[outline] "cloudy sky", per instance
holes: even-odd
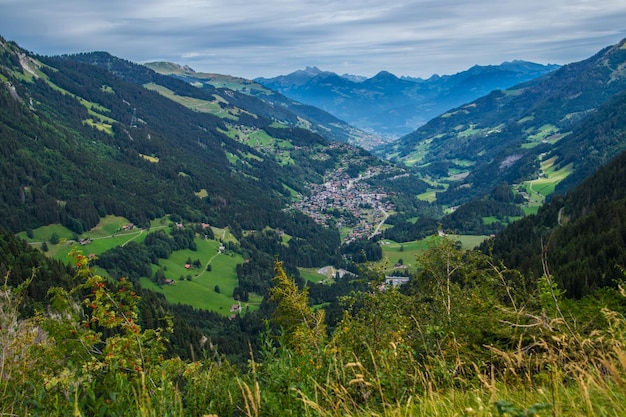
[[[452,74],[466,69],[475,64],[486,65],[516,59],[545,63],[566,64],[584,59],[626,37],[626,1],[618,0],[263,0],[0,0],[0,35],[35,53],[46,55],[101,50],[134,62],[170,61],[191,66],[197,71],[227,74],[249,78],[274,76],[311,66],[334,72],[372,76],[383,69],[398,75],[427,77],[433,74]]]

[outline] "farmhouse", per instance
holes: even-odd
[[[385,280],[385,284],[388,286],[393,286],[395,287],[408,283],[409,279],[408,277],[400,276],[386,276]]]

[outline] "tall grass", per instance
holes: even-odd
[[[426,356],[420,355],[400,342],[391,342],[384,350],[367,343],[364,355],[346,354],[345,346],[331,342],[321,350],[303,350],[297,356],[282,346],[272,348],[263,357],[254,373],[241,386],[242,395],[249,397],[245,404],[255,404],[255,409],[247,406],[243,411],[246,416],[273,415],[301,415],[321,417],[348,416],[512,416],[626,416],[626,319],[616,312],[604,309],[602,313],[607,324],[604,329],[585,334],[562,318],[549,319],[545,316],[533,316],[531,324],[524,324],[532,333],[521,334],[514,345],[507,349],[484,345],[482,360],[467,354],[463,345],[454,339],[439,351],[433,350]],[[456,354],[443,351],[456,344]],[[283,414],[275,414],[278,403]]]
[[[83,265],[78,275],[87,279],[75,294],[85,298],[75,303],[69,298],[35,317],[22,318],[18,309],[26,284],[15,289],[5,285],[0,288],[0,416],[96,415],[117,416],[281,416],[350,417],[373,416],[398,417],[506,416],[513,417],[542,416],[626,416],[626,319],[618,312],[602,309],[603,327],[587,334],[574,322],[566,323],[567,314],[544,309],[536,313],[514,304],[519,320],[501,320],[501,326],[515,330],[507,342],[472,346],[461,334],[445,333],[433,324],[422,325],[417,317],[397,317],[407,299],[395,291],[373,292],[355,300],[365,307],[357,313],[351,309],[331,334],[325,334],[318,313],[310,309],[296,286],[290,291],[276,292],[289,306],[286,329],[282,334],[267,326],[258,356],[251,354],[247,371],[241,371],[214,352],[195,362],[162,358],[164,338],[160,332],[139,329],[133,320],[132,303],[137,303],[126,283],[113,288],[108,281],[94,275]]]

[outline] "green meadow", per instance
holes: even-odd
[[[225,314],[230,314],[231,305],[238,303],[232,299],[233,291],[237,285],[236,265],[245,262],[241,255],[227,251],[219,252],[220,243],[216,240],[207,240],[196,238],[197,251],[187,250],[174,251],[169,258],[159,260],[159,266],[154,265],[152,270],[162,269],[166,278],[174,281],[171,285],[166,284],[158,286],[151,279],[143,277],[140,281],[142,287],[162,293],[170,303],[180,303]],[[260,305],[261,297],[250,293],[249,301],[241,304],[243,312],[246,308],[255,309]],[[185,268],[189,260],[194,261],[199,259],[201,266],[197,267]],[[212,270],[206,269],[209,264]]]
[[[394,269],[394,267],[401,259],[403,264],[408,267],[410,271],[414,271],[417,267],[416,260],[416,256],[428,249],[430,243],[435,239],[439,239],[439,236],[431,236],[420,240],[401,243],[389,240],[384,240],[380,241],[383,252],[383,259],[375,264],[383,268],[388,272]],[[448,238],[454,241],[459,241],[464,248],[471,249],[479,245],[488,237],[481,235],[447,235]],[[319,268],[299,268],[300,275],[304,280],[316,283],[326,280],[328,277],[317,272]]]
[[[143,230],[136,228],[129,230],[123,230],[123,227],[129,223],[128,219],[121,217],[109,215],[101,219],[100,223],[95,227],[89,231],[78,236],[74,232],[59,224],[54,224],[40,227],[32,231],[32,238],[28,236],[27,232],[22,232],[17,235],[40,249],[45,241],[49,249],[47,255],[53,258],[66,262],[68,259],[68,255],[74,248],[79,247],[85,253],[98,255],[111,248],[124,245],[131,241],[142,242],[151,230]],[[91,239],[91,243],[85,245],[81,245],[74,239],[78,237],[84,239]],[[49,242],[55,233],[59,239],[59,244],[54,244]],[[161,225],[155,227],[166,227]]]
[[[431,236],[420,240],[400,243],[389,240],[384,240],[380,241],[383,252],[383,260],[377,264],[391,270],[401,259],[403,265],[407,266],[409,270],[413,270],[417,267],[416,260],[416,256],[428,249],[430,243],[435,239],[439,239],[439,236]],[[464,248],[471,249],[479,245],[488,236],[476,235],[456,235],[450,234],[445,237],[454,241],[459,241]]]
[[[536,179],[524,182],[523,185],[530,198],[530,202],[529,206],[538,206],[542,205],[546,197],[554,193],[556,185],[570,174],[573,170],[573,164],[569,164],[563,167],[555,166],[557,157],[554,157],[541,162],[541,169],[542,175]]]
[[[319,268],[298,268],[300,275],[304,280],[309,281],[314,283],[318,283],[327,280],[332,280],[334,277],[329,277],[325,275],[318,273]],[[328,282],[330,281],[325,281]]]
[[[197,237],[195,240],[197,251],[188,250],[174,251],[168,259],[159,259],[159,265],[152,265],[153,272],[159,269],[163,270],[166,278],[174,281],[173,285],[157,286],[150,278],[145,277],[140,280],[142,287],[162,293],[170,303],[181,303],[226,314],[230,314],[230,308],[236,302],[232,299],[233,291],[237,284],[236,265],[245,261],[240,255],[228,251],[220,252],[220,239],[224,242],[238,242],[227,229],[211,227],[217,240],[207,240]],[[90,243],[82,246],[74,239],[78,237],[70,230],[58,224],[44,226],[33,230],[30,238],[25,231],[17,235],[40,249],[44,241],[48,247],[47,255],[65,263],[69,261],[68,253],[77,248],[88,254],[98,255],[114,247],[123,246],[132,241],[141,243],[151,231],[170,227],[170,221],[165,218],[153,220],[150,229],[145,230],[137,228],[122,230],[130,222],[126,218],[110,215],[103,218],[97,226],[77,238],[90,239]],[[250,300],[241,307],[254,309],[260,305],[261,297],[250,293]],[[192,262],[199,259],[202,267],[193,267],[188,270],[185,266],[190,258]],[[48,243],[55,233],[59,239],[59,244]],[[107,276],[106,271],[96,268],[96,273]],[[210,263],[211,271],[206,270]],[[220,292],[215,292],[217,286]]]
[[[152,265],[153,273],[160,269],[164,274],[166,279],[172,280],[172,284],[158,285],[148,277],[140,278],[141,287],[162,293],[170,303],[181,303],[227,315],[235,301],[232,297],[237,284],[236,265],[245,262],[241,255],[226,250],[220,251],[220,241],[238,243],[228,229],[211,227],[216,240],[206,240],[196,236],[197,251],[188,249],[173,252],[168,259],[159,259],[159,265]],[[130,222],[123,217],[113,216],[105,216],[97,226],[79,237],[92,240],[89,244],[83,246],[74,240],[76,234],[61,225],[49,225],[33,230],[31,239],[25,231],[17,235],[39,248],[43,242],[48,242],[48,256],[67,262],[69,253],[76,248],[80,249],[86,254],[98,255],[116,246],[123,246],[131,241],[142,242],[151,231],[170,227],[171,222],[166,218],[152,220],[150,229],[144,230],[137,228],[122,230]],[[427,249],[431,241],[440,237],[433,236],[417,241],[400,243],[388,240],[380,241],[384,259],[377,264],[391,271],[400,260],[412,271],[416,268],[416,256]],[[447,235],[451,240],[460,241],[464,248],[473,248],[482,242],[487,236]],[[326,276],[318,273],[316,268],[299,268],[300,274],[306,281],[317,282],[325,280]],[[242,310],[259,308],[261,297],[251,293],[249,301],[242,304]],[[49,243],[50,237],[56,233],[61,243],[54,245]],[[197,260],[201,263],[199,267],[192,264]],[[96,270],[101,274],[106,275],[106,271]],[[283,239],[288,242],[289,236],[284,235]],[[191,267],[187,268],[187,262],[191,260]]]
[[[215,101],[210,101],[178,95],[171,90],[155,83],[150,83],[143,86],[146,88],[156,92],[192,110],[205,113],[210,113],[219,117],[236,120],[237,117],[221,107],[219,102],[225,102],[224,99],[214,94]]]
[[[383,252],[383,260],[381,265],[391,268],[401,259],[403,260],[403,264],[411,268],[416,266],[416,261],[415,261],[417,254],[425,251],[428,247],[428,242],[432,240],[435,237],[428,237],[422,240],[400,243],[389,240],[384,240],[380,241]]]

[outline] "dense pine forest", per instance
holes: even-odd
[[[483,252],[492,253],[496,259],[530,276],[538,277],[545,273],[546,266],[556,278],[560,288],[570,297],[579,298],[601,288],[615,285],[626,264],[626,231],[624,227],[626,188],[626,154],[623,153],[567,194],[556,198],[541,208],[538,213],[519,220],[498,234],[497,238],[481,245]]]

